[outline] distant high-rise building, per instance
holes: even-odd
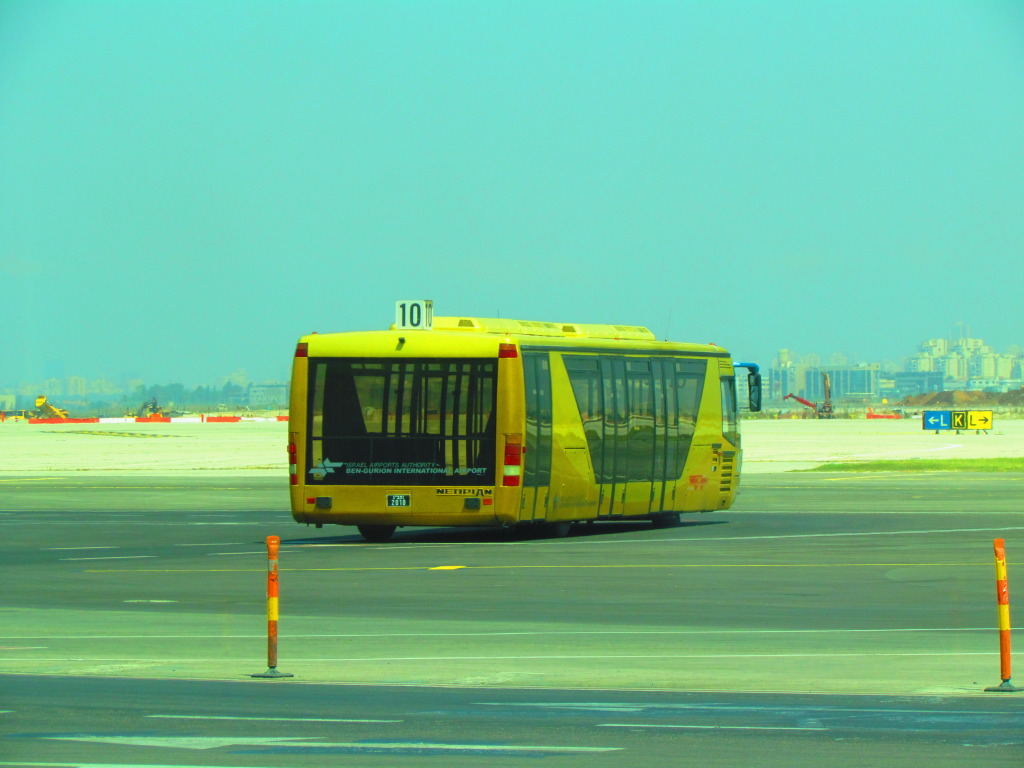
[[[67,379],[67,394],[75,396],[86,396],[89,390],[88,386],[88,382],[84,377],[72,376]]]

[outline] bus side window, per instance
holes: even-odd
[[[597,483],[602,481],[603,473],[603,444],[602,439],[604,412],[601,379],[597,357],[589,356],[564,354],[563,359],[575,399]]]
[[[697,359],[676,360],[675,367],[675,389],[678,424],[675,458],[675,476],[679,477],[682,473],[694,435],[702,398],[707,364],[707,360]]]

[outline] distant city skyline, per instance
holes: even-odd
[[[0,381],[0,393],[32,394],[38,389],[39,393],[58,394],[54,391],[46,391],[47,382],[67,382],[74,380],[79,387],[84,387],[80,394],[121,394],[139,386],[147,387],[181,385],[189,389],[200,387],[221,388],[227,384],[234,384],[243,387],[253,384],[287,383],[290,378],[290,357],[285,372],[278,378],[259,378],[251,375],[247,369],[240,369],[228,374],[221,374],[204,381],[191,382],[180,379],[160,381],[139,376],[117,377],[88,377],[72,374],[64,376],[50,376],[36,380]],[[881,370],[920,370],[919,366],[913,364],[915,359],[925,354],[936,355],[935,342],[946,341],[951,347],[961,342],[970,341],[990,347],[1000,356],[1013,357],[1024,363],[1024,343],[1012,344],[1000,351],[981,337],[963,335],[948,337],[934,336],[919,341],[898,361],[867,358],[851,359],[839,352],[820,354],[812,352],[805,353],[781,345],[769,359],[752,360],[765,369],[779,367],[781,353],[788,353],[790,362],[805,366],[878,365]],[[731,350],[735,360],[742,359]],[[1001,378],[1011,378],[1008,374]]]

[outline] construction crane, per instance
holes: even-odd
[[[59,408],[48,402],[45,395],[39,395],[35,401],[35,405],[40,418],[67,419],[69,415],[67,410]]]
[[[822,419],[835,419],[834,407],[831,398],[831,388],[830,377],[828,373],[822,373],[824,396],[824,400],[820,405],[805,399],[792,393],[787,394],[783,399],[793,399],[802,404],[810,408],[814,411],[817,418]]]
[[[816,403],[812,402],[792,393],[788,393],[783,399],[793,399],[802,404],[810,408],[814,411],[817,416],[818,413],[818,407]]]
[[[818,418],[834,419],[835,415],[833,405],[831,399],[831,386],[829,373],[821,373],[823,381],[824,400],[818,413]]]

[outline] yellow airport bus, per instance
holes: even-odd
[[[741,462],[736,369],[746,369],[749,410],[760,410],[761,378],[755,363],[733,363],[727,351],[717,346],[658,341],[648,329],[633,326],[571,324],[460,317],[430,317],[428,307],[411,326],[402,310],[391,330],[307,335],[299,339],[294,358],[290,404],[289,451],[292,515],[299,523],[355,525],[367,541],[384,541],[401,526],[542,526],[552,536],[568,535],[572,523],[645,518],[660,526],[678,525],[680,514],[729,508],[736,495]]]

